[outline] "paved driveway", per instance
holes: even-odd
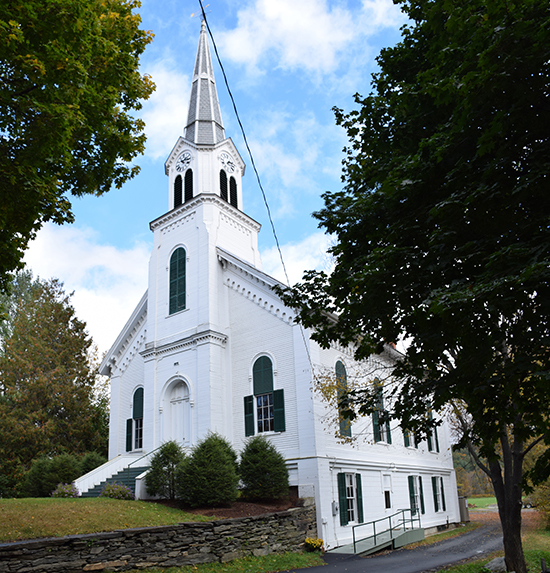
[[[481,557],[486,554],[503,549],[501,527],[496,523],[481,526],[475,530],[453,538],[413,549],[401,549],[374,556],[362,557],[333,554],[327,554],[323,557],[327,565],[300,570],[306,573],[382,573],[421,573],[439,569],[473,557]]]

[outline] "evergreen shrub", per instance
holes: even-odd
[[[80,477],[88,473],[98,467],[107,462],[107,458],[96,452],[88,452],[81,458],[80,463]]]
[[[194,447],[190,456],[186,457],[178,466],[176,479],[177,497],[193,507],[217,507],[231,505],[238,497],[238,488],[237,455],[230,444],[217,433],[211,433]]]
[[[24,479],[21,490],[23,497],[49,497],[58,484],[63,483],[70,483],[81,475],[79,460],[76,456],[69,454],[64,454],[50,458],[45,456],[34,460]]]
[[[147,493],[152,496],[158,496],[162,498],[175,499],[176,495],[176,471],[178,464],[184,460],[185,455],[180,445],[173,441],[169,441],[164,443],[151,459],[150,468],[145,478]]]
[[[23,479],[21,489],[21,494],[25,497],[49,497],[54,489],[60,484],[69,484],[76,479],[94,469],[107,461],[106,458],[95,452],[89,452],[81,457],[71,454],[63,454],[53,457],[43,456],[38,458],[33,461],[31,467]]]
[[[263,436],[254,436],[248,440],[241,454],[239,469],[242,486],[241,493],[244,498],[251,500],[274,500],[288,496],[289,490],[288,472],[284,458],[267,438]]]

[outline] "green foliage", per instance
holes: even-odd
[[[426,437],[437,420],[426,415],[452,403],[461,421],[462,444],[472,443],[489,462],[484,467],[494,483],[503,525],[512,528],[504,533],[508,570],[525,573],[525,563],[515,549],[520,545],[520,503],[523,454],[541,435],[550,444],[550,418],[546,415],[550,377],[550,194],[548,190],[548,158],[550,154],[550,108],[548,104],[550,69],[550,14],[547,3],[534,0],[513,3],[506,0],[398,0],[411,22],[403,28],[401,42],[377,56],[380,72],[373,77],[373,93],[367,97],[355,96],[358,109],[347,113],[336,109],[337,123],[346,129],[350,142],[344,162],[344,191],[324,193],[324,208],[316,214],[321,226],[336,237],[333,273],[308,272],[301,283],[282,298],[298,310],[301,323],[314,329],[314,336],[324,348],[334,341],[355,346],[358,359],[383,350],[385,343],[407,340],[407,349],[392,374],[403,383],[394,387],[392,417],[420,437]],[[376,408],[372,388],[351,393],[352,414],[369,414]],[[539,458],[547,475],[550,453]]]
[[[89,452],[81,457],[71,454],[62,454],[54,457],[44,456],[38,458],[33,461],[29,471],[25,475],[21,488],[21,495],[25,497],[49,497],[59,484],[69,484],[77,478],[94,469],[105,462],[106,458],[95,452]]]
[[[101,492],[99,495],[100,498],[107,498],[121,500],[134,500],[135,496],[131,489],[127,486],[120,483],[106,483],[103,487]]]
[[[263,436],[253,436],[248,440],[241,454],[241,460],[239,466],[239,471],[242,484],[242,497],[253,500],[273,500],[288,496],[289,491],[288,472],[284,458],[271,443]]]
[[[88,473],[106,462],[107,462],[107,458],[104,456],[96,452],[87,452],[81,459],[79,463],[79,477]]]
[[[229,505],[237,499],[238,492],[237,455],[229,443],[217,433],[211,433],[194,447],[192,453],[179,464],[177,471],[177,496],[192,507],[217,507]]]
[[[164,443],[151,459],[150,468],[146,476],[146,485],[148,494],[154,496],[158,496],[162,498],[175,499],[176,495],[176,470],[179,463],[183,461],[185,455],[181,447],[174,441],[169,441]]]
[[[140,17],[134,12],[140,3],[135,0],[57,0],[53,1],[29,0],[24,2],[1,2],[0,8],[0,182],[0,291],[5,290],[10,272],[21,266],[21,258],[29,240],[45,221],[64,223],[74,220],[68,195],[102,194],[115,185],[119,187],[140,170],[130,162],[144,150],[143,121],[130,116],[152,92],[153,85],[149,77],[140,75],[139,58],[153,34],[139,29]]]
[[[91,339],[87,335],[84,324],[76,316],[69,299],[56,279],[45,282],[34,282],[30,290],[17,300],[8,336],[3,340],[0,355],[0,442],[1,474],[5,476],[3,488],[14,495],[32,461],[42,456],[53,457],[61,453],[80,454],[87,451],[106,451],[107,432],[104,420],[106,413],[105,404],[98,404],[95,398],[96,371],[90,362]],[[61,481],[71,481],[67,479],[59,479],[46,494]]]
[[[35,460],[26,476],[22,486],[22,495],[25,497],[49,497],[57,486],[61,483],[69,483],[81,475],[79,460],[76,456],[68,454],[63,454],[52,458],[46,457],[42,457]]]

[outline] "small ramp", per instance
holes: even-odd
[[[328,551],[332,554],[368,555],[386,548],[396,549],[424,539],[424,530],[420,525],[420,517],[412,515],[411,510],[401,510],[398,512],[385,518],[353,526],[353,542]]]

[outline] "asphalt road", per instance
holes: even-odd
[[[482,526],[468,533],[432,544],[411,549],[403,549],[387,552],[383,554],[365,557],[352,556],[326,553],[323,558],[327,565],[300,570],[309,573],[378,573],[382,572],[393,573],[427,573],[475,557],[481,557],[486,554],[503,549],[501,526],[494,524]]]

